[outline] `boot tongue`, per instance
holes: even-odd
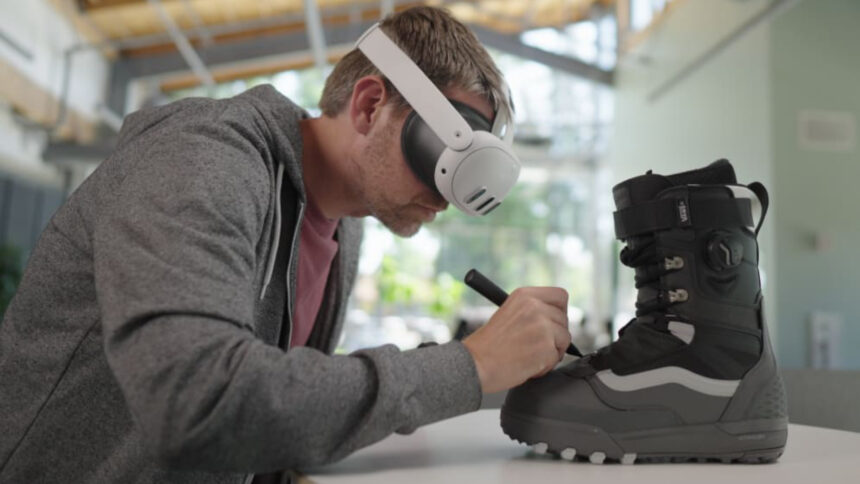
[[[647,174],[632,178],[617,185],[612,189],[617,211],[637,204],[653,200],[662,191],[673,186],[696,184],[704,185],[717,184],[737,184],[736,177],[732,166],[727,159],[720,159],[705,167],[668,176],[664,176],[648,172]]]

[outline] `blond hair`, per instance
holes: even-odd
[[[513,112],[507,98],[502,76],[492,59],[471,31],[444,9],[427,6],[419,6],[386,16],[380,24],[381,28],[418,66],[439,89],[457,88],[480,95],[487,99],[497,113],[503,110],[508,113]],[[355,83],[364,76],[382,74],[358,49],[353,49],[337,63],[326,81],[319,105],[324,115],[332,117],[341,112],[350,100]],[[389,81],[385,79],[386,88],[390,94],[390,100],[397,109],[408,107],[408,103]]]

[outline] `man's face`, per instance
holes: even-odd
[[[418,231],[423,223],[431,222],[437,213],[447,209],[448,203],[442,197],[419,180],[408,165],[401,150],[400,138],[404,120],[411,110],[407,109],[397,113],[391,106],[386,106],[366,138],[366,144],[359,150],[357,162],[361,188],[368,212],[379,220],[395,234],[405,237],[410,237]],[[456,90],[445,90],[445,96],[468,104],[492,120],[493,111],[488,102],[480,96]]]

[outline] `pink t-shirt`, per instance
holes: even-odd
[[[338,249],[338,243],[334,238],[339,221],[327,219],[315,204],[309,199],[300,231],[300,245],[292,333],[290,347],[305,345],[312,331],[321,304],[332,262]]]

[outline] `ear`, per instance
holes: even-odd
[[[355,83],[349,105],[349,113],[350,119],[355,129],[363,135],[367,135],[375,122],[379,119],[382,108],[388,99],[388,93],[383,80],[380,76],[370,75],[361,78]]]

